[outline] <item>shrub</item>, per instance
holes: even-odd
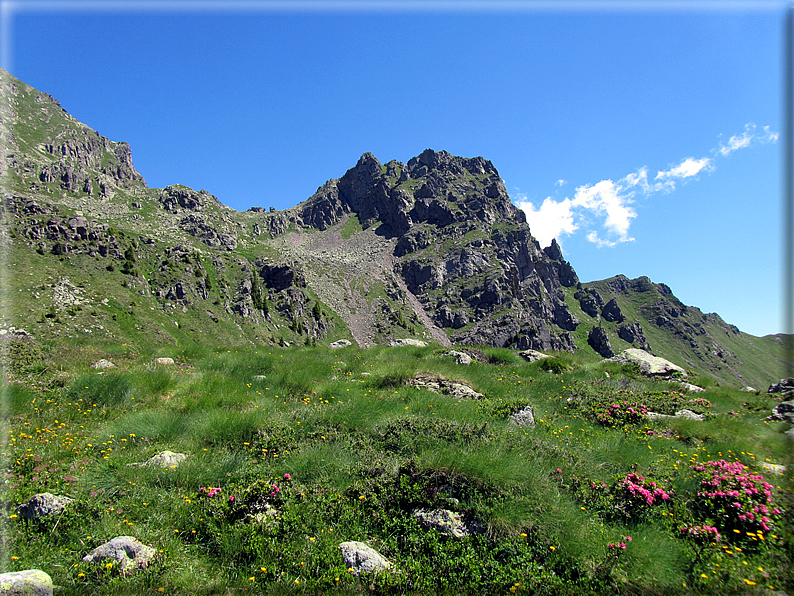
[[[774,503],[771,484],[765,481],[763,475],[750,473],[741,462],[730,463],[724,460],[710,461],[692,466],[695,475],[700,481],[700,489],[694,502],[695,513],[704,519],[711,520],[713,524],[722,530],[723,535],[731,536],[735,534],[739,536],[746,536],[747,532],[762,533],[771,530],[784,512]]]
[[[556,374],[559,374],[569,370],[569,366],[563,361],[553,357],[548,357],[550,358],[545,358],[539,361],[539,366],[542,370]]]
[[[597,422],[603,425],[608,426],[619,424],[638,424],[647,419],[648,412],[648,408],[645,404],[637,402],[622,400],[624,401],[614,402],[596,407],[591,411],[591,417]]]

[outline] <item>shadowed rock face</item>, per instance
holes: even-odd
[[[570,334],[580,322],[565,304],[562,287],[576,285],[579,281],[573,268],[566,262],[556,241],[543,251],[530,233],[523,213],[512,204],[495,167],[482,157],[464,158],[428,149],[405,164],[394,160],[384,165],[368,152],[341,179],[329,181],[297,209],[302,223],[326,230],[348,213],[355,213],[362,226],[394,240],[392,274],[400,277],[408,291],[415,295],[434,324],[447,330],[452,343],[470,343],[538,349],[571,350],[575,347]]]

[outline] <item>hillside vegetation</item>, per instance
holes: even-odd
[[[510,350],[490,347],[464,348],[476,360],[464,366],[442,348],[181,347],[21,341],[6,351],[2,448],[7,474],[2,489],[5,560],[9,570],[40,569],[51,575],[61,594],[497,594],[762,594],[792,590],[792,476],[772,473],[764,465],[788,463],[792,447],[786,424],[764,421],[778,401],[772,395],[741,392],[703,376],[688,379],[707,391],[685,394],[678,383],[641,377],[636,366],[601,362],[599,357],[565,353],[531,364]],[[81,562],[94,547],[120,535],[134,536],[157,551],[148,568],[120,574],[112,565]],[[346,541],[366,542],[394,565],[381,573],[356,573],[344,560],[338,545]],[[16,507],[43,491],[75,499],[60,512],[28,521]],[[465,383],[485,398],[473,399],[435,393],[414,384],[417,376]],[[188,457],[173,467],[134,466],[167,449]],[[684,408],[705,416],[702,421],[674,417],[650,420],[647,411],[671,415]],[[531,405],[536,425],[517,426],[509,416]],[[427,512],[446,517],[447,524],[429,525]],[[116,368],[90,368],[101,358],[114,362]],[[155,364],[155,358],[168,356],[176,364]]]

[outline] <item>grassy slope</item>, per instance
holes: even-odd
[[[747,581],[788,589],[791,529],[782,518],[764,540],[732,533],[728,522],[695,509],[697,487],[689,467],[699,460],[739,460],[756,472],[761,462],[785,463],[791,448],[779,425],[761,422],[775,400],[715,386],[700,396],[712,405],[670,392],[669,384],[638,379],[619,366],[598,364],[595,359],[560,353],[554,375],[506,350],[484,349],[492,363],[459,366],[440,349],[367,349],[143,347],[136,351],[122,344],[105,351],[89,345],[44,345],[45,361],[37,361],[34,352],[11,367],[12,382],[4,386],[4,453],[9,482],[3,487],[6,569],[40,568],[51,574],[64,594],[169,594],[352,593],[368,588],[377,593],[531,593],[578,594],[591,589],[604,593],[745,593]],[[117,535],[133,535],[159,550],[154,566],[126,577],[78,561],[92,548]],[[709,420],[598,424],[591,415],[616,400],[642,401],[668,412],[684,402],[710,415]],[[417,507],[449,507],[480,526],[482,534],[452,541],[420,527],[410,512]],[[396,564],[396,573],[357,577],[346,570],[336,544],[344,540],[366,541]],[[35,493],[46,491],[72,496],[78,503],[62,516],[30,524],[13,517],[15,506]],[[421,371],[468,382],[487,397],[481,401],[462,401],[406,386],[405,381]],[[627,499],[617,483],[632,471],[653,478],[675,493],[670,500],[647,507]],[[680,536],[679,525],[710,522],[721,527],[724,543],[699,545]],[[165,449],[188,453],[188,461],[173,470],[127,467]],[[521,430],[506,421],[509,412],[529,404],[534,407],[537,427]],[[776,502],[791,503],[791,476],[773,478]],[[279,515],[260,522],[250,517],[265,501],[278,509]],[[88,365],[102,356],[113,359],[119,367],[100,375]],[[152,365],[153,355],[172,355],[178,366]],[[220,497],[203,497],[200,487],[221,487]],[[609,546],[633,538],[617,555]]]

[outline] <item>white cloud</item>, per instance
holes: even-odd
[[[735,135],[730,137],[727,144],[721,144],[716,151],[723,156],[727,156],[736,150],[749,147],[755,143],[760,144],[764,144],[777,141],[779,137],[779,133],[771,131],[770,126],[764,126],[760,132],[757,132],[757,126],[753,123],[749,123],[745,125],[745,131],[739,135]]]
[[[561,187],[568,183],[567,182],[567,181],[563,179],[559,179],[555,184],[557,186]]]
[[[678,165],[666,171],[659,171],[654,179],[664,181],[670,179],[681,179],[695,176],[705,169],[707,171],[715,169],[711,159],[706,157],[699,159],[690,157],[685,159]]]
[[[573,198],[568,198],[558,201],[548,197],[537,207],[523,195],[514,203],[525,212],[532,234],[544,247],[551,244],[552,239],[571,234],[584,227],[590,228],[592,216],[601,221],[602,235],[594,230],[587,230],[586,239],[599,247],[610,247],[635,240],[629,234],[631,224],[638,214],[631,206],[637,193],[647,196],[660,191],[673,192],[677,181],[692,179],[702,172],[710,172],[716,168],[715,158],[755,144],[775,143],[780,135],[766,126],[758,132],[755,124],[749,123],[742,134],[730,137],[727,144],[722,144],[711,153],[716,157],[685,158],[679,164],[658,172],[651,184],[648,179],[648,168],[643,167],[615,182],[607,178],[595,184],[587,184],[577,187]],[[554,186],[562,186],[568,182],[560,178]]]
[[[549,246],[554,238],[560,238],[562,234],[569,235],[579,228],[574,222],[571,200],[567,198],[559,202],[547,197],[537,210],[532,202],[525,200],[519,200],[514,203],[526,213],[532,234],[543,247]]]

